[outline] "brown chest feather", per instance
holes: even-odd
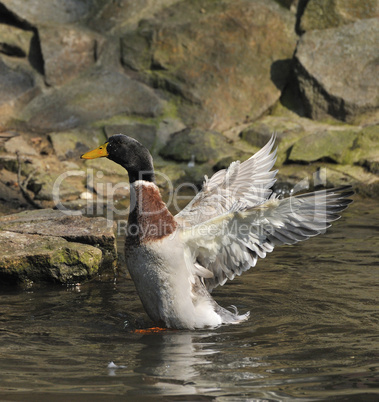
[[[158,187],[152,184],[138,184],[131,191],[131,210],[129,215],[127,236],[129,241],[136,241],[140,243],[156,239],[160,239],[171,234],[175,231],[177,225],[173,216],[168,210],[162,199]]]

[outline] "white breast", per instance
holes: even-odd
[[[179,240],[179,236],[171,235],[157,241],[152,241],[136,247],[132,247],[126,251],[126,260],[128,268],[145,309],[152,320],[156,322],[163,321],[167,327],[176,328],[201,328],[208,325],[215,326],[221,324],[221,319],[215,312],[211,299],[194,294],[192,286],[195,280],[188,265],[192,263],[190,256],[185,251]]]

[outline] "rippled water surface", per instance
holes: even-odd
[[[284,401],[290,400],[379,401],[379,287],[379,204],[372,201],[356,201],[326,235],[315,238],[296,246],[278,248],[254,269],[215,291],[215,297],[224,307],[234,303],[241,312],[251,311],[250,320],[238,326],[227,326],[211,331],[168,331],[157,334],[137,334],[124,327],[124,322],[133,323],[147,319],[130,280],[122,277],[115,283],[90,283],[72,288],[52,287],[24,290],[0,290],[0,400],[76,401],[80,400],[229,401],[249,401],[253,400]]]

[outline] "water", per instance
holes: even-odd
[[[250,320],[240,325],[200,331],[168,331],[156,334],[137,334],[124,327],[125,320],[131,325],[147,320],[131,281],[122,275],[114,282],[104,283],[94,282],[68,288],[49,286],[38,289],[15,290],[3,289],[0,294],[0,400],[77,401],[89,400],[94,401],[214,401],[375,401],[379,401],[379,311],[378,307],[379,257],[379,202],[355,201],[327,234],[293,247],[279,247],[254,269],[213,292],[215,297],[222,306],[236,304],[241,313],[251,310]],[[117,368],[107,367],[111,361]]]

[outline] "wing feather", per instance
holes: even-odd
[[[247,206],[252,207],[259,205],[268,199],[272,192],[271,188],[275,182],[275,176],[278,171],[271,171],[276,159],[276,150],[272,151],[276,136],[274,133],[270,140],[266,145],[250,158],[241,164],[239,161],[232,162],[228,169],[224,169],[217,172],[209,179],[206,177],[202,189],[186,207],[175,216],[176,220],[184,226],[192,226],[216,217],[230,211],[232,207],[235,203],[239,203],[240,209]]]
[[[264,258],[278,245],[293,244],[324,232],[332,222],[339,218],[339,213],[347,207],[352,201],[348,198],[354,193],[349,185],[338,188],[324,190],[302,195],[293,196],[282,200],[273,197],[264,203],[254,207],[246,207],[243,211],[236,209],[182,231],[181,235],[185,243],[189,248],[196,263],[205,269],[207,275],[200,275],[209,292],[218,285],[223,285],[227,279],[232,280],[236,275],[240,275],[258,262],[258,258]]]

